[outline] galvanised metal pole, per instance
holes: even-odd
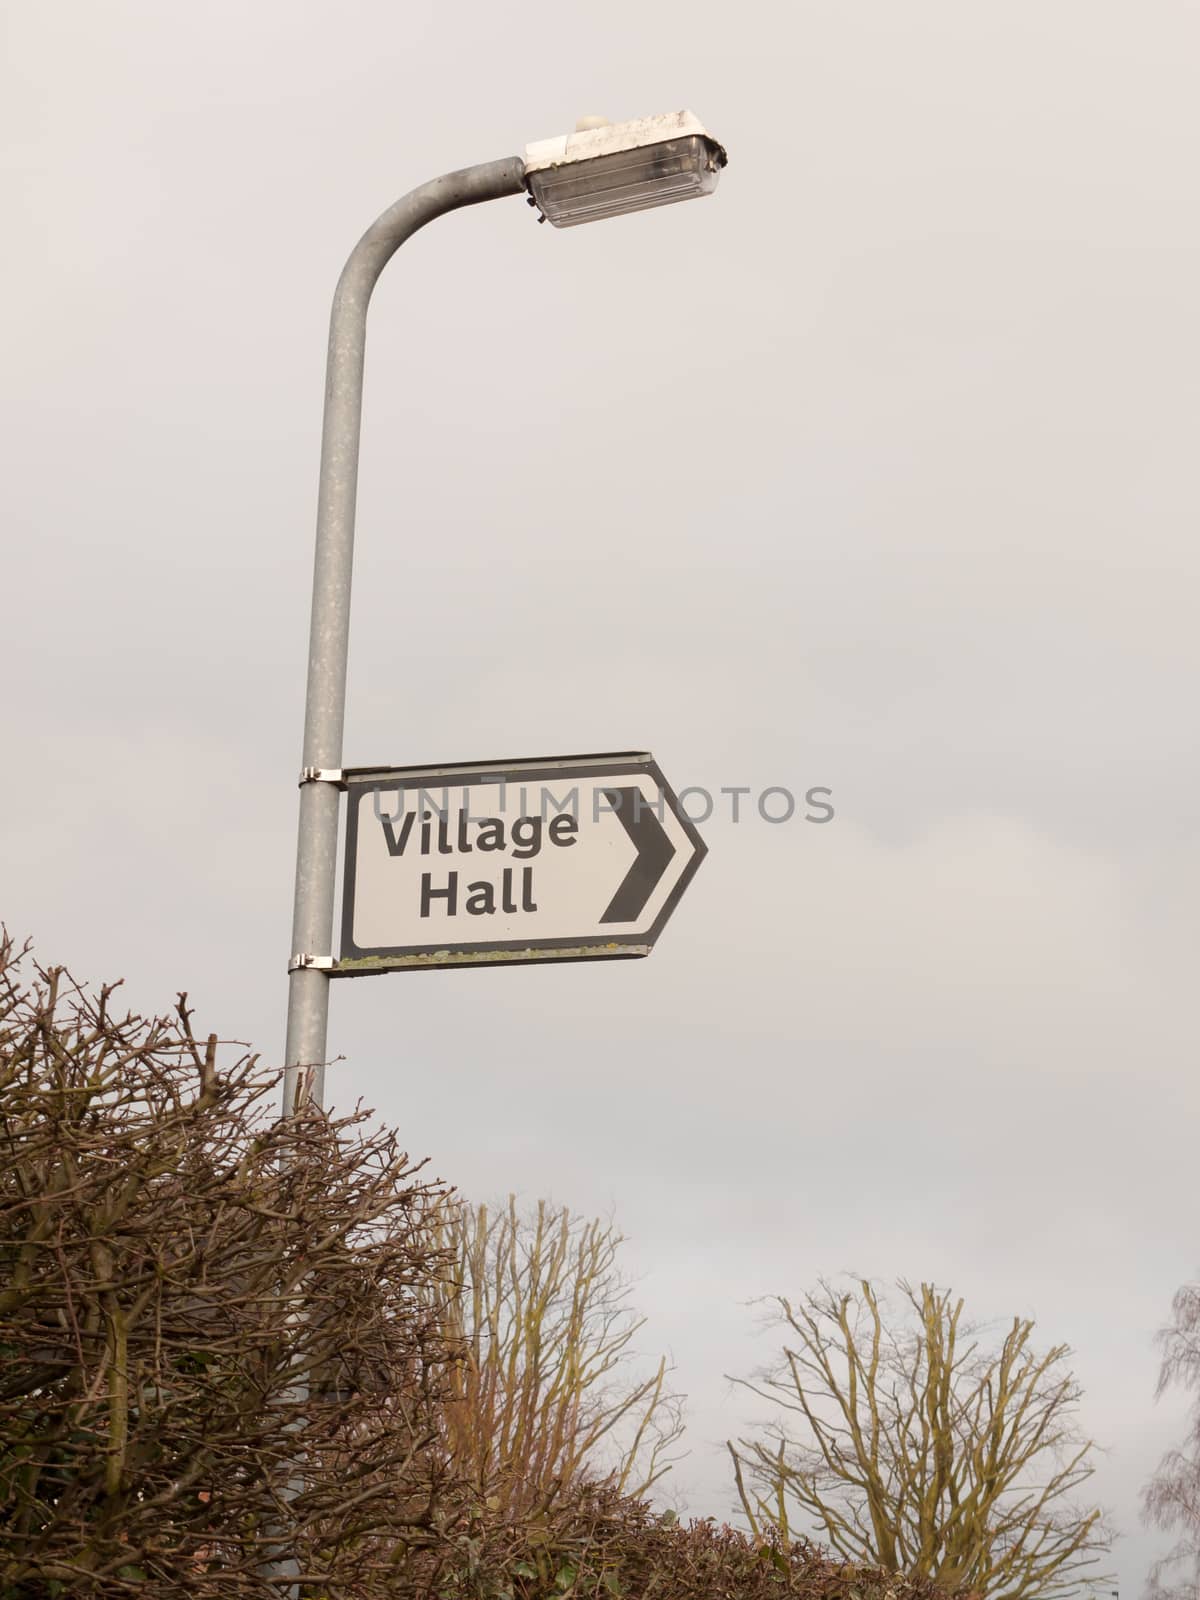
[[[327,361],[301,777],[283,1098],[284,1116],[291,1116],[306,1103],[323,1104],[327,1035],[329,973],[321,967],[331,955],[351,593],[366,327],[370,297],[382,271],[401,244],[425,224],[453,209],[524,192],[524,161],[515,157],[446,174],[410,192],[382,214],[359,240],[342,271],[333,299]],[[263,1571],[281,1583],[281,1595],[298,1596],[299,1565],[293,1555],[277,1554],[268,1558]],[[303,1466],[298,1463],[284,1494],[291,1500],[303,1491]],[[298,1381],[290,1397],[302,1405],[308,1388]]]
[[[303,747],[285,1060],[284,1113],[289,1116],[307,1101],[323,1105],[327,1034],[329,974],[319,964],[331,956],[342,756],[359,445],[367,312],[372,291],[386,264],[404,241],[433,218],[460,207],[524,192],[524,161],[514,157],[446,174],[412,191],[381,215],[355,246],[339,279],[332,307],[327,366]]]

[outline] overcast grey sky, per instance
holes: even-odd
[[[688,105],[728,144],[731,162],[715,199],[558,234],[515,199],[440,220],[405,248],[380,285],[371,319],[347,743],[351,764],[650,748],[675,784],[832,787],[832,824],[709,823],[709,857],[647,962],[386,977],[333,992],[331,1095],[343,1107],[361,1095],[470,1195],[518,1191],[617,1214],[648,1318],[645,1353],[670,1348],[691,1401],[691,1453],[676,1486],[696,1514],[731,1509],[721,1442],[746,1413],[722,1379],[768,1353],[745,1301],[845,1270],[952,1283],[978,1317],[1037,1316],[1040,1340],[1073,1344],[1090,1428],[1109,1447],[1101,1489],[1127,1536],[1117,1551],[1123,1600],[1135,1600],[1155,1544],[1137,1526],[1137,1488],[1184,1421],[1182,1396],[1154,1405],[1153,1331],[1200,1260],[1195,1207],[1196,596],[1200,12],[1186,0],[918,0],[475,5],[8,1],[3,7],[5,606],[6,702],[0,916],[83,976],[126,975],[131,1000],[159,1009],[188,987],[207,1026],[281,1051],[326,315],[335,278],[355,237],[399,193],[444,169],[511,154],[595,111],[619,119]]]

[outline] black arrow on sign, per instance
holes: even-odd
[[[675,848],[641,790],[636,788],[602,790],[606,800],[616,813],[638,853],[635,859],[600,920],[601,924],[635,922],[640,915],[675,853]]]

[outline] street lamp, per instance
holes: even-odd
[[[367,310],[376,281],[402,242],[437,216],[462,207],[525,192],[544,218],[558,228],[711,194],[726,158],[723,148],[690,112],[681,111],[615,124],[587,117],[572,134],[529,146],[523,157],[513,157],[447,174],[412,191],[380,216],[356,244],[339,279],[332,307],[327,364],[303,745],[285,1060],[284,1113],[291,1114],[305,1103],[323,1104],[333,921],[357,479]]]

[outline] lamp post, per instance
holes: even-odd
[[[322,441],[302,763],[285,1060],[284,1113],[290,1115],[306,1103],[323,1104],[345,699],[366,322],[371,293],[389,259],[412,234],[438,216],[461,207],[527,192],[541,219],[562,227],[711,194],[726,158],[724,150],[692,114],[685,110],[616,125],[586,117],[572,134],[530,145],[523,155],[455,171],[413,190],[381,215],[356,244],[339,278],[331,314]]]

